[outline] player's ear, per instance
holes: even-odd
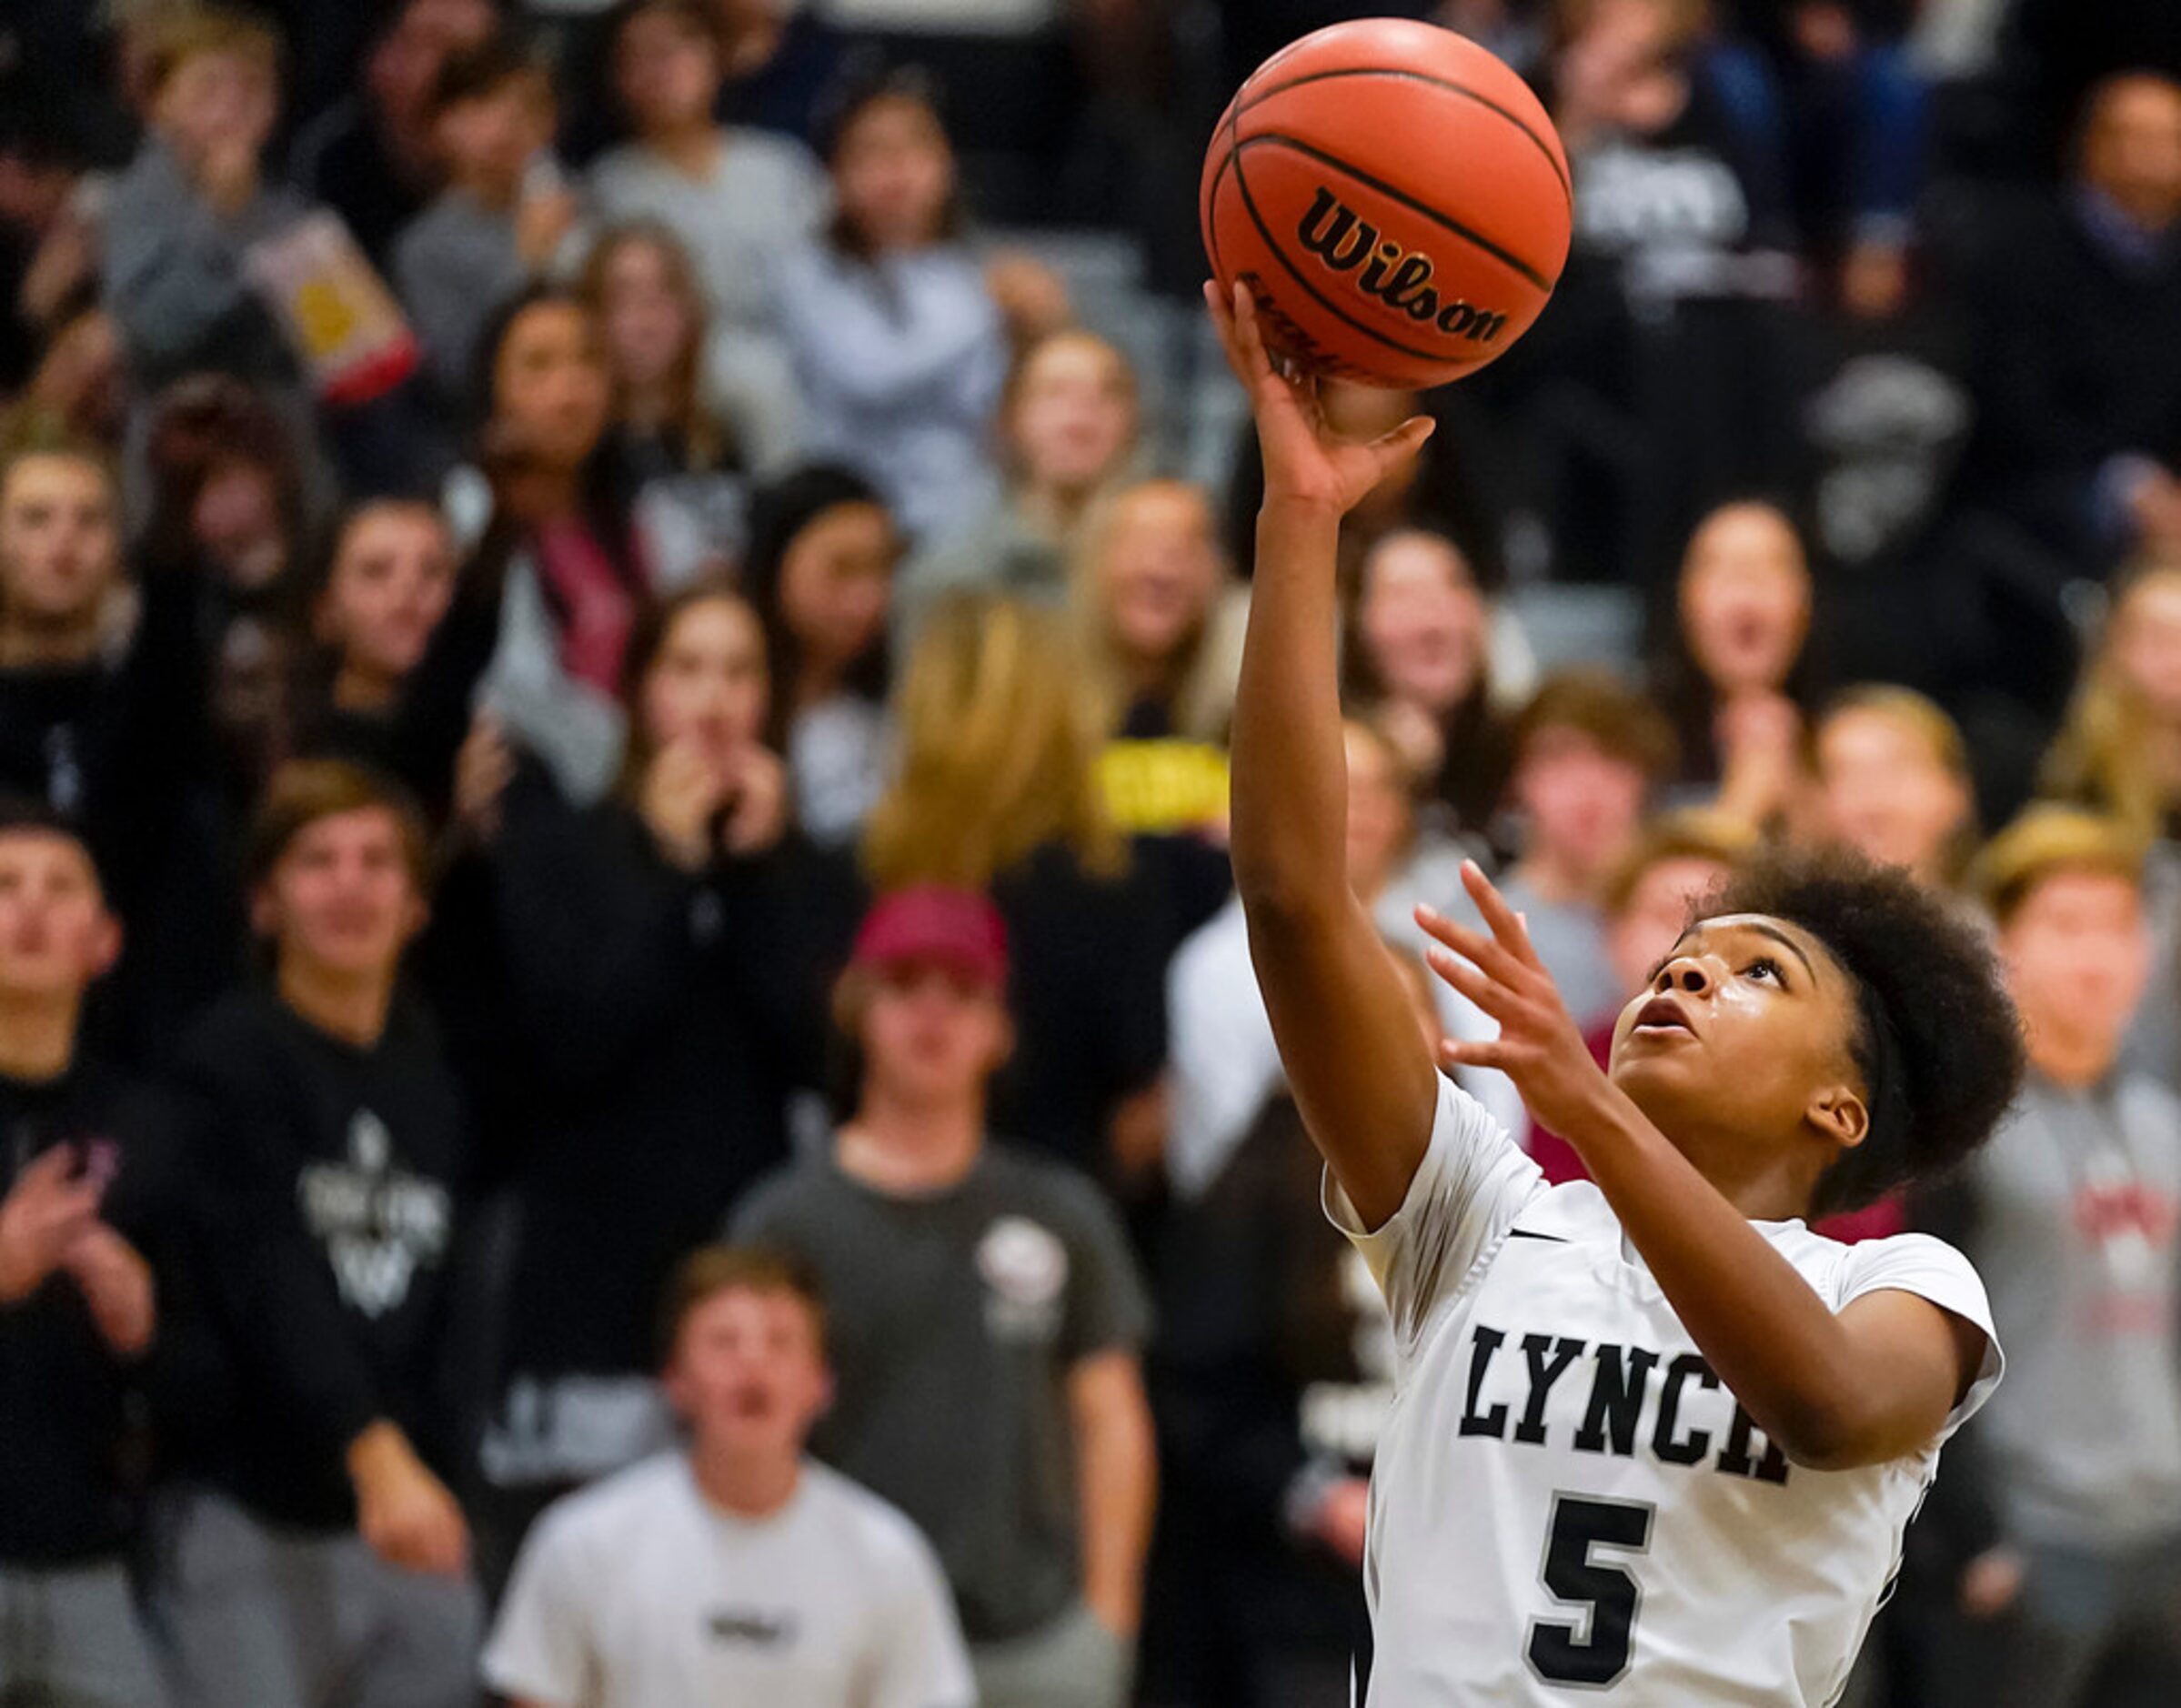
[[[1805,1120],[1820,1133],[1843,1150],[1853,1150],[1866,1138],[1870,1123],[1869,1109],[1861,1092],[1849,1083],[1836,1082],[1820,1089],[1812,1098],[1805,1110]]]

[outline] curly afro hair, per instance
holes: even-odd
[[[1866,1136],[1820,1180],[1812,1207],[1813,1217],[1859,1208],[1911,1181],[1943,1174],[1966,1159],[1988,1136],[2016,1094],[2025,1063],[2020,1023],[1984,934],[1900,868],[1881,867],[1849,850],[1759,854],[1704,900],[1703,915],[1756,913],[1793,923],[1817,938],[1856,981],[1859,1024],[1853,1047],[1865,1086],[1871,1122]]]

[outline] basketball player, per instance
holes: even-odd
[[[1594,1063],[1517,916],[1472,865],[1463,874],[1486,933],[1425,913],[1436,970],[1500,1024],[1497,1040],[1441,1046],[1443,1062],[1507,1071],[1537,1119],[1576,1146],[1593,1181],[1548,1189],[1533,1163],[1429,1060],[1399,975],[1342,877],[1343,763],[1335,676],[1335,548],[1342,514],[1418,448],[1431,427],[1419,418],[1367,445],[1328,434],[1310,387],[1274,371],[1246,294],[1208,293],[1231,362],[1251,396],[1268,475],[1252,607],[1233,732],[1232,856],[1257,968],[1296,1101],[1330,1168],[1325,1205],[1377,1275],[1395,1327],[1396,1400],[1375,1461],[1364,1571],[1376,1642],[1368,1708],[1468,1708],[1471,1703],[1828,1704],[1843,1684],[1945,1440],[1989,1395],[2002,1368],[1982,1285],[1960,1254],[1921,1235],[1839,1246],[1804,1224],[1966,1154],[2008,1101],[2021,1069],[2018,1027],[1976,938],[1905,877],[1837,860],[1761,863],[1686,932],[1619,1019],[1609,1070]]]

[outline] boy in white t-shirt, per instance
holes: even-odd
[[[555,1505],[524,1546],[482,1667],[487,1683],[518,1708],[679,1708],[739,1702],[776,1708],[969,1708],[976,1694],[950,1594],[934,1553],[911,1522],[873,1493],[802,1456],[809,1428],[831,1399],[820,1302],[794,1263],[759,1250],[719,1247],[699,1251],[685,1262],[668,1296],[666,1393],[689,1431],[687,1449],[649,1459]]]

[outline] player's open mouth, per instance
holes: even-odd
[[[1660,996],[1652,999],[1638,1011],[1633,1030],[1636,1034],[1661,1036],[1681,1034],[1694,1037],[1694,1030],[1678,1003],[1667,997]]]

